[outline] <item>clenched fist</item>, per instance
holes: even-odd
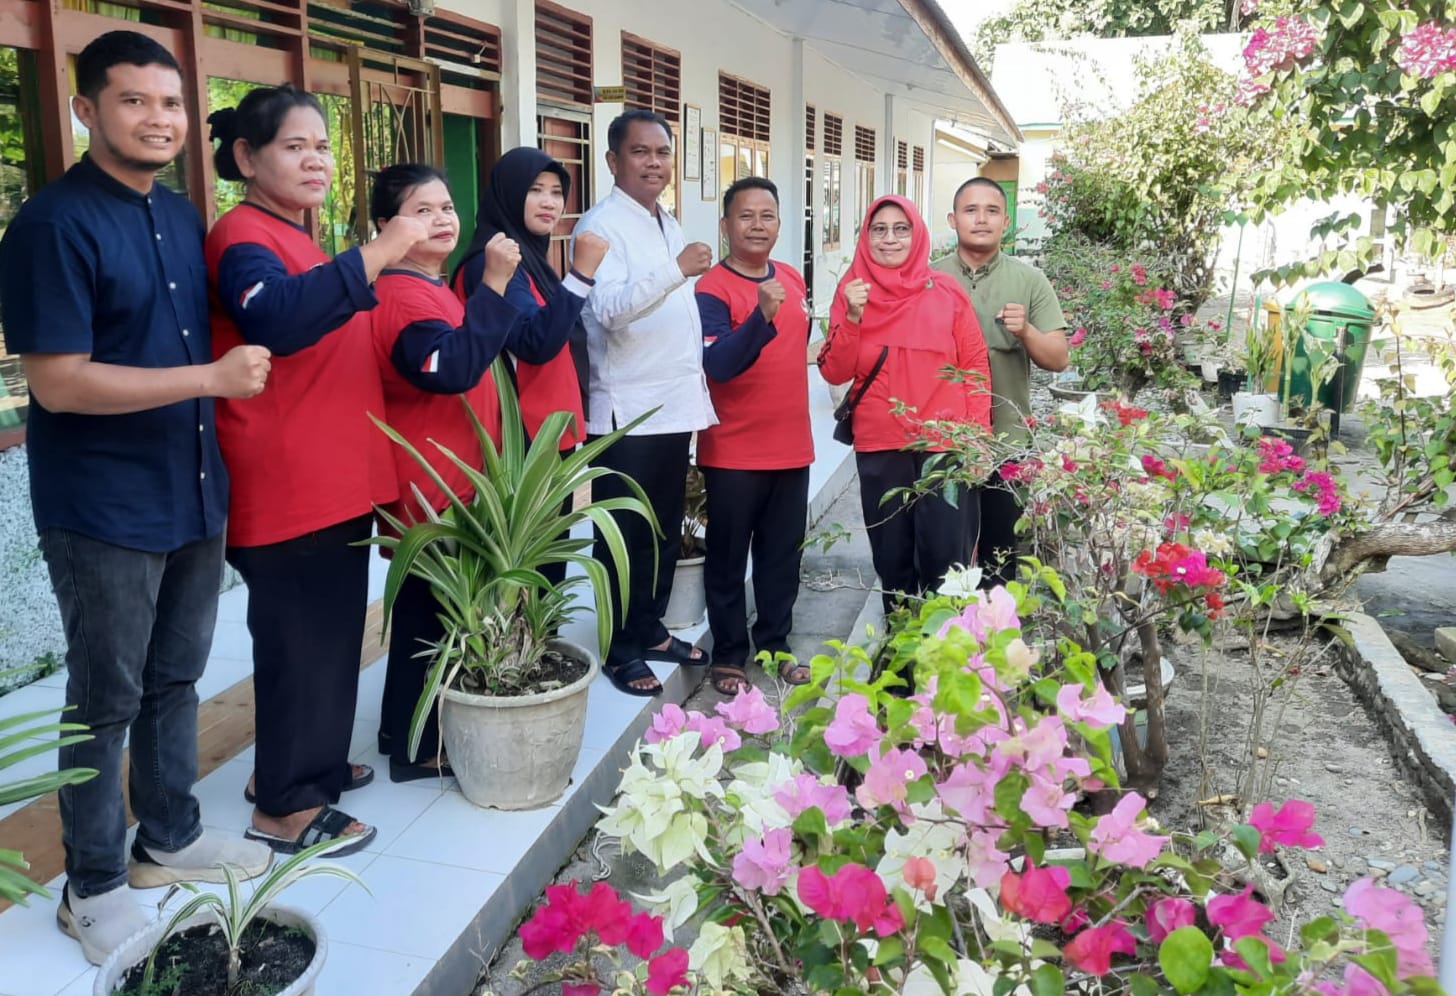
[[[241,345],[233,348],[211,364],[211,385],[208,393],[214,397],[231,398],[250,398],[263,391],[271,367],[270,352],[266,347],[255,345]]]
[[[685,277],[692,277],[700,275],[708,270],[712,265],[712,250],[707,244],[700,242],[695,242],[687,245],[677,258],[678,266]]]
[[[846,316],[848,320],[857,323],[862,320],[864,309],[868,301],[870,285],[868,281],[857,278],[845,284],[842,293],[846,306],[847,312]]]
[[[610,246],[607,240],[594,232],[586,231],[575,236],[572,263],[574,269],[588,279],[593,278],[597,268],[609,250]]]
[[[383,247],[386,258],[385,266],[392,266],[399,261],[416,245],[429,239],[429,231],[426,223],[412,216],[398,215],[384,222],[375,241]]]
[[[770,279],[758,284],[758,303],[759,309],[766,321],[772,322],[785,299],[786,293],[783,284],[776,279]]]
[[[502,232],[497,232],[488,242],[485,247],[485,266],[482,281],[498,293],[503,294],[521,259],[520,246]]]
[[[1019,339],[1023,337],[1027,329],[1025,304],[1010,302],[1005,305],[997,315],[1006,331]]]

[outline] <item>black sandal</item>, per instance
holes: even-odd
[[[364,764],[351,765],[351,780],[343,787],[342,791],[350,791],[367,786],[375,779],[375,772],[371,765]],[[257,801],[256,794],[245,785],[243,795],[247,803],[256,805]],[[358,773],[353,773],[357,767]]]
[[[666,648],[650,648],[644,651],[645,658],[688,666],[707,666],[710,662],[708,656],[698,647],[675,636],[670,636]],[[693,656],[695,650],[698,656]]]
[[[752,687],[745,668],[740,665],[721,663],[713,663],[710,667],[710,680],[715,690],[727,697],[732,698]]]
[[[295,839],[291,839],[272,834],[251,827],[244,832],[245,838],[267,844],[275,853],[291,855],[322,841],[331,839],[341,841],[340,846],[325,853],[332,857],[342,856],[356,852],[371,843],[378,833],[375,827],[366,825],[366,831],[348,836],[342,832],[357,820],[341,810],[325,805]]]
[[[781,681],[792,686],[801,686],[809,683],[812,677],[810,666],[796,660],[782,660],[778,666],[778,676]]]
[[[602,670],[617,689],[627,694],[642,697],[657,697],[663,690],[663,686],[643,659],[639,658],[619,665],[603,664]],[[650,679],[657,683],[655,687],[649,688],[636,687],[630,683],[645,679]]]

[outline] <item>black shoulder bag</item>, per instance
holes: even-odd
[[[833,438],[840,443],[853,446],[854,434],[852,415],[868,388],[880,371],[887,359],[888,347],[884,346],[868,374],[856,387],[852,388],[834,412],[836,423],[833,433]]]

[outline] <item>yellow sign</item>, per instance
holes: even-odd
[[[621,85],[611,86],[594,86],[594,103],[620,103],[625,102],[626,93],[625,86]]]

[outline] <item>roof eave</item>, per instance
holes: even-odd
[[[981,103],[991,111],[1011,139],[1018,144],[1025,140],[1022,133],[965,44],[962,38],[936,0],[899,0],[900,5],[917,24],[962,82]]]

